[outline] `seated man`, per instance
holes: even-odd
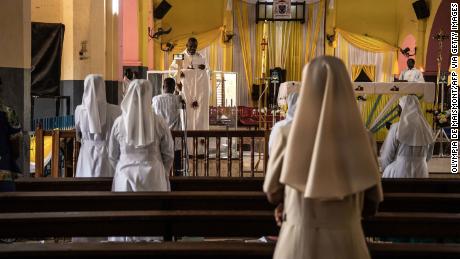
[[[411,58],[410,57],[407,61],[407,66],[408,68],[406,70],[402,71],[399,77],[399,80],[403,81],[412,82],[425,82],[423,75],[421,71],[415,68],[415,60]]]
[[[174,95],[175,86],[176,84],[174,78],[166,78],[163,83],[163,94],[153,97],[152,102],[152,107],[155,114],[163,118],[168,126],[170,130],[181,130],[182,128],[181,120],[180,115],[180,111],[182,103],[180,95]],[[181,175],[180,171],[181,167],[181,141],[180,137],[175,139],[174,165],[175,175],[177,176]]]

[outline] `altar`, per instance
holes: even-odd
[[[387,122],[394,122],[398,119],[397,110],[398,101],[400,97],[405,95],[414,94],[418,96],[421,104],[421,108],[429,124],[431,124],[434,116],[428,112],[432,107],[435,99],[435,83],[429,82],[420,83],[412,82],[353,82],[353,88],[365,125],[375,136],[377,141],[383,141],[386,136],[387,130],[385,127]]]

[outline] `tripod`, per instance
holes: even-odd
[[[446,34],[441,29],[437,34],[433,36],[433,39],[437,40],[439,45],[437,61],[437,78],[435,96],[434,105],[434,109],[438,110],[442,113],[444,111],[445,95],[444,97],[445,92],[444,90],[447,83],[447,76],[445,73],[441,73],[442,55],[443,41],[448,38]],[[435,121],[437,120],[433,117],[433,127],[436,132],[434,138],[434,143],[439,142],[440,146],[440,150],[439,157],[444,157],[443,143],[445,139],[447,143],[450,142],[449,138],[444,130],[444,126],[437,129]],[[439,100],[439,96],[442,98]]]
[[[438,84],[437,87],[439,89],[438,94],[439,94],[441,98],[440,102],[437,101],[439,100],[434,100],[437,102],[435,108],[439,108],[440,113],[444,112],[445,96],[445,88],[447,84],[447,78],[446,74],[442,73],[440,76],[440,79]],[[440,146],[440,150],[439,157],[445,157],[444,153],[443,144],[445,142],[450,142],[450,140],[445,131],[445,127],[439,127],[436,131],[434,138],[436,144],[436,142],[438,142]],[[438,96],[435,97],[438,98]]]
[[[183,176],[188,176],[189,174],[189,167],[188,169],[189,163],[188,145],[187,136],[187,118],[186,105],[185,101],[182,100],[182,109],[183,115],[181,119],[182,119],[182,123],[183,137],[184,135],[183,142],[183,146],[185,149],[185,154],[183,158],[183,165],[184,163],[183,169],[179,170],[179,171],[183,173]]]

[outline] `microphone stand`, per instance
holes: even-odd
[[[269,87],[269,83],[270,77],[266,78],[261,78],[261,80],[263,80],[267,81],[267,83],[264,89],[260,95],[258,99],[259,118],[259,127],[261,127],[261,115],[260,117],[261,109],[261,99],[268,88]]]
[[[182,170],[183,172],[183,176],[188,176],[189,171],[188,169],[189,157],[188,150],[187,131],[187,119],[186,104],[184,100],[181,100],[183,113],[184,114],[183,119],[184,117],[184,122],[182,123],[184,138],[184,143],[183,141],[185,148],[185,155],[183,159],[184,167]]]

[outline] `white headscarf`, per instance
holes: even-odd
[[[303,193],[305,198],[326,199],[340,199],[351,194],[360,192],[377,184],[380,180],[378,166],[367,134],[360,115],[354,95],[351,81],[343,62],[335,57],[325,56],[315,59],[303,69],[302,84],[294,118],[288,138],[282,170],[279,181]]]
[[[433,143],[433,134],[431,128],[423,116],[417,96],[413,95],[408,95],[400,98],[399,103],[402,109],[400,120],[396,136],[399,142],[411,146],[424,146]]]
[[[136,148],[146,146],[153,142],[154,138],[154,116],[151,107],[152,91],[152,87],[149,81],[141,79],[139,80],[134,80],[129,84],[129,88],[121,104],[122,116],[122,127],[125,132],[126,140],[129,145],[134,145]]]
[[[294,117],[295,111],[297,106],[297,102],[299,94],[298,92],[294,92],[290,94],[289,94],[287,99],[288,107],[287,115],[285,120],[290,121],[292,121]]]
[[[101,75],[91,74],[85,78],[84,83],[84,91],[82,99],[82,105],[86,110],[88,114],[88,127],[89,133],[102,133],[102,126],[104,126],[106,122],[106,115],[107,107],[106,96],[105,83],[103,78]]]

